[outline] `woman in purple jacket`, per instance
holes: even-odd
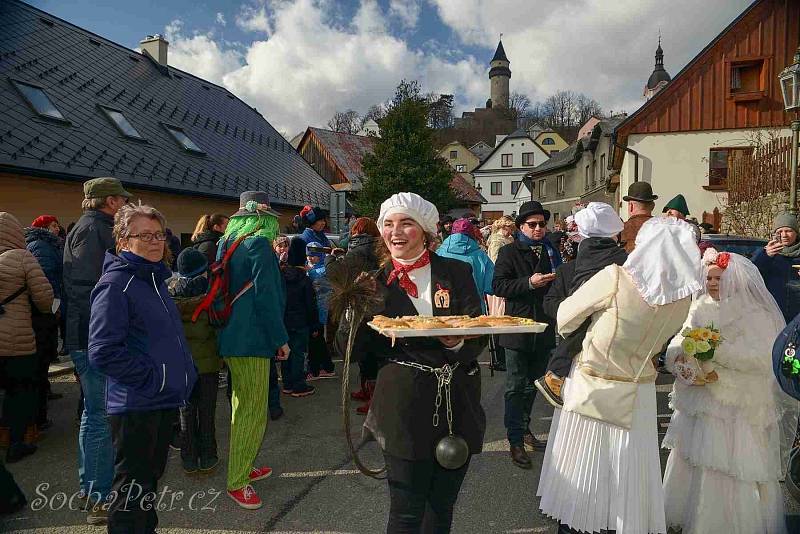
[[[184,334],[180,315],[164,282],[172,273],[163,262],[166,236],[164,216],[153,207],[129,204],[120,209],[115,218],[114,232],[117,254],[106,252],[102,276],[92,292],[88,355],[90,364],[107,377],[106,405],[115,453],[115,471],[112,492],[117,497],[109,506],[108,532],[154,533],[158,520],[152,500],[157,493],[158,480],[163,473],[178,407],[185,404],[192,390],[197,374]]]

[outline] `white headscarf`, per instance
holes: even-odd
[[[655,217],[644,223],[637,234],[635,250],[630,254],[623,267],[631,276],[637,288],[645,301],[652,306],[663,305],[688,297],[703,288],[700,251],[690,224],[672,217]]]
[[[619,234],[624,230],[624,225],[615,210],[609,204],[600,202],[590,202],[585,208],[577,212],[574,217],[574,221],[578,227],[578,232],[582,238],[601,237],[609,238]]]
[[[426,233],[437,234],[437,226],[439,219],[439,214],[436,206],[419,195],[415,193],[407,192],[401,192],[393,195],[388,199],[382,203],[379,217],[377,221],[377,226],[382,228],[384,219],[391,214],[400,213],[404,214],[416,221],[423,229]]]

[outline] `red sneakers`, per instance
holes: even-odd
[[[268,467],[263,467],[257,468],[253,467],[249,475],[249,480],[252,482],[268,478],[273,472],[272,468]]]
[[[263,503],[254,490],[251,485],[247,485],[242,488],[237,490],[228,490],[227,492],[230,498],[243,508],[253,510],[261,508]]]

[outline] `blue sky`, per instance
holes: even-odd
[[[275,127],[290,137],[309,125],[324,126],[335,111],[351,109],[364,113],[371,105],[386,100],[401,79],[418,79],[426,91],[456,94],[457,113],[483,105],[489,96],[488,65],[501,31],[511,65],[511,89],[539,102],[561,88],[582,92],[598,100],[605,110],[633,112],[643,103],[642,89],[653,67],[653,54],[661,30],[667,71],[674,75],[747,6],[751,0],[525,0],[164,0],[30,0],[36,7],[134,49],[146,34],[163,33],[170,40],[169,64],[224,86],[266,115]]]

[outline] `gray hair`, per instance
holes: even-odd
[[[93,198],[83,199],[81,206],[83,211],[92,210],[99,210],[107,207],[107,199],[110,197],[101,197],[97,198]]]
[[[163,232],[166,228],[166,222],[165,218],[161,212],[151,206],[140,204],[126,204],[116,213],[113,233],[115,240],[118,244],[120,240],[129,236],[131,223],[138,217],[145,217],[159,222]]]

